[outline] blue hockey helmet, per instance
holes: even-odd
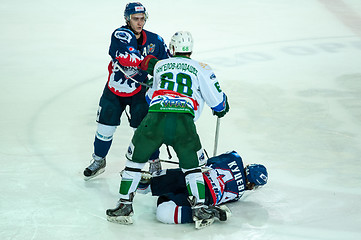
[[[260,164],[249,164],[251,165],[247,165],[245,169],[247,179],[249,183],[254,184],[254,186],[260,186],[266,184],[268,179],[268,175],[267,170],[265,166]]]
[[[124,12],[124,17],[126,22],[129,22],[132,14],[143,13],[144,13],[145,21],[147,20],[148,16],[148,14],[144,6],[139,2],[132,2],[127,4],[125,9]]]

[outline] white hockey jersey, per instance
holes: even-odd
[[[147,93],[147,98],[150,99],[150,103],[149,112],[170,112],[189,113],[193,115],[195,121],[199,118],[205,103],[211,108],[217,111],[222,111],[225,107],[225,101],[226,97],[221,89],[217,79],[210,66],[191,59],[190,58],[178,56],[158,61],[154,68],[154,78],[152,87]]]

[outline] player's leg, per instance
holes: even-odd
[[[162,170],[159,172],[154,173],[150,182],[152,195],[155,196],[159,196],[171,193],[183,193],[187,194],[188,192],[185,182],[185,177],[183,171],[179,168],[175,169],[170,169]]]
[[[198,134],[197,134],[193,119],[189,114],[178,114],[175,129],[175,137],[172,145],[178,157],[180,166],[185,174],[185,179],[192,208],[192,215],[195,222],[195,227],[198,229],[206,227],[213,223],[214,219],[214,213],[205,204],[205,185],[200,166],[200,163],[204,163],[204,155]]]
[[[178,194],[171,194],[163,195],[158,198],[156,216],[159,221],[165,223],[170,224],[193,223],[192,213],[192,209],[187,199],[188,195],[187,193],[182,193]]]
[[[112,143],[113,136],[116,130],[116,128],[120,123],[120,117],[123,111],[125,106],[119,102],[119,97],[113,94],[106,85],[103,94],[100,100],[99,105],[97,116],[97,120],[98,124],[96,134],[95,133],[94,146],[93,159],[91,164],[84,170],[84,179],[88,180],[104,172],[106,164],[106,157],[108,153]]]
[[[132,102],[130,106],[130,116],[131,114],[130,126],[134,128],[137,128],[146,115],[147,115],[149,106],[145,98],[145,91],[146,91],[144,87],[142,87],[142,90],[137,94],[132,97]],[[149,172],[151,173],[162,170],[161,165],[159,157],[160,154],[159,149],[156,149],[149,158]]]
[[[106,212],[108,221],[124,224],[131,224],[132,222],[131,215],[132,217],[133,211],[132,204],[134,195],[141,178],[141,171],[150,156],[162,143],[161,137],[154,129],[153,125],[157,126],[157,122],[151,122],[159,120],[147,116],[137,129],[134,134],[126,155],[127,159],[126,165],[122,175],[119,191],[120,197],[116,208],[107,210]]]
[[[117,223],[122,224],[132,224],[133,222],[131,217],[133,214],[133,207],[132,205],[134,196],[141,177],[141,169],[144,167],[145,163],[136,163],[132,161],[127,160],[125,169],[122,172],[121,177],[121,181],[119,190],[120,196],[117,205],[114,209],[109,209],[106,211],[107,219],[108,221]]]
[[[159,221],[168,224],[193,223],[193,213],[192,208],[188,200],[188,193],[179,193],[177,194],[171,193],[164,195],[162,195],[158,198],[156,216]],[[219,206],[209,206],[208,209],[209,213],[211,211],[215,218],[217,218],[221,221],[225,221],[231,216],[231,212],[227,206],[223,205]]]
[[[205,198],[205,187],[200,165],[203,160],[204,156],[203,151],[198,134],[197,134],[195,125],[194,124],[192,116],[188,114],[174,114],[172,115],[178,117],[174,120],[170,119],[169,120],[177,123],[174,127],[174,139],[171,145],[172,145],[176,153],[179,160],[179,166],[183,171],[185,175],[185,179],[188,190],[190,196],[196,197],[196,202],[204,204]]]

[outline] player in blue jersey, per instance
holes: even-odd
[[[211,206],[217,206],[222,204],[239,200],[243,195],[245,191],[254,189],[267,183],[268,177],[267,169],[262,164],[251,164],[244,167],[243,161],[237,152],[233,151],[208,159],[206,165],[203,171],[203,177],[206,183],[206,199],[205,204]],[[152,177],[148,174],[143,177],[138,187],[137,193],[144,193],[151,192],[153,196],[159,196],[157,204],[157,219],[162,222],[170,224],[189,223],[193,223],[191,205],[188,200],[188,190],[187,190],[183,171],[180,168],[163,170],[153,173]],[[224,205],[219,209],[214,209],[215,216],[222,221],[226,221],[229,216],[230,210]]]
[[[147,72],[141,70],[135,67],[123,66],[118,61],[119,57],[129,56],[129,58],[136,57],[142,59],[148,55],[156,56],[159,59],[164,59],[169,57],[169,51],[162,38],[158,35],[143,29],[148,16],[146,9],[140,2],[135,2],[125,5],[124,17],[127,24],[117,29],[112,33],[109,53],[111,60],[108,66],[109,75],[107,83],[100,99],[97,120],[98,124],[94,142],[93,162],[84,170],[84,179],[88,180],[104,172],[106,164],[106,157],[111,146],[112,140],[117,126],[120,125],[120,118],[126,107],[129,106],[130,112],[130,127],[136,129],[148,111],[148,105],[145,98],[146,87],[143,86],[131,80],[130,77],[142,83],[148,81]],[[159,153],[158,149],[150,158],[150,171],[160,170]]]

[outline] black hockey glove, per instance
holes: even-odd
[[[153,77],[148,77],[148,80],[146,82],[147,85],[152,86],[153,84]]]
[[[226,96],[226,103],[225,103],[226,105],[224,110],[223,111],[217,112],[213,110],[213,115],[215,115],[220,118],[224,117],[227,112],[228,112],[230,108],[229,106],[228,99]]]

